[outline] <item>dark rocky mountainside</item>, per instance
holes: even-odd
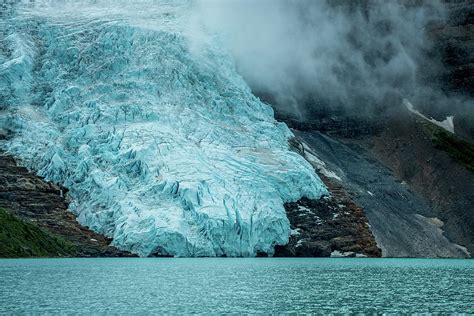
[[[442,121],[448,116],[454,116],[454,135],[420,117],[405,107],[400,96],[394,96],[374,108],[389,109],[368,116],[360,113],[348,112],[329,107],[319,109],[306,117],[297,119],[277,112],[277,117],[293,128],[299,140],[309,146],[316,156],[325,163],[325,167],[339,177],[341,181],[330,179],[340,184],[354,202],[363,208],[371,228],[384,257],[468,257],[474,254],[474,135],[474,103],[472,98],[474,91],[474,59],[474,2],[463,0],[446,0],[448,15],[446,22],[434,24],[428,31],[433,41],[433,56],[440,58],[441,66],[438,73],[434,74],[432,69],[420,69],[421,76],[425,72],[431,74],[426,79],[452,98],[465,101],[460,108],[449,103],[431,108],[427,106],[420,108],[426,116]],[[271,96],[261,96],[265,100],[271,101]],[[363,1],[357,5],[365,5]]]
[[[284,204],[292,229],[292,233],[288,244],[284,246],[277,246],[275,250],[275,256],[300,257],[327,257],[331,256],[358,257],[382,257],[382,251],[378,247],[363,209],[355,204],[343,188],[330,179],[321,174],[320,176],[328,187],[331,193],[331,197],[326,197],[319,200],[312,200],[303,198],[296,202]]]
[[[325,162],[325,168],[335,174],[340,179],[332,179],[344,188],[349,194],[352,200],[363,208],[378,245],[382,250],[383,256],[390,257],[464,257],[468,256],[465,250],[444,236],[440,228],[445,218],[437,219],[438,213],[433,211],[424,197],[396,175],[388,165],[378,158],[373,149],[374,136],[352,137],[328,136],[316,131],[308,132],[300,132],[296,131],[296,135],[311,148],[320,159]],[[406,165],[412,168],[418,168],[409,161],[405,161]],[[432,151],[437,151],[433,144]],[[390,143],[390,138],[384,141]],[[460,245],[467,245],[460,241]]]
[[[420,118],[405,112],[391,118],[383,132],[376,136],[369,148],[382,162],[393,170],[397,178],[403,181],[417,193],[424,198],[435,216],[444,222],[443,230],[448,238],[458,244],[466,247],[470,253],[474,255],[474,146],[427,122]]]

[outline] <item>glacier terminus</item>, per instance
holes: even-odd
[[[0,99],[6,108],[0,119],[0,126],[13,132],[13,137],[4,143],[5,149],[46,180],[61,184],[69,190],[70,208],[80,223],[113,239],[113,245],[143,256],[156,255],[185,256],[255,256],[258,252],[273,253],[274,246],[288,243],[290,227],[283,204],[304,197],[316,199],[329,193],[311,165],[299,154],[289,149],[288,141],[293,135],[286,125],[275,120],[272,108],[255,97],[238,72],[230,55],[220,44],[219,35],[201,30],[198,37],[188,26],[193,16],[193,1],[158,1],[121,1],[119,6],[109,1],[39,1],[24,5],[1,21],[0,29],[5,39],[0,48]]]

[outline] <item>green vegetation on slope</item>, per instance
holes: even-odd
[[[54,257],[73,256],[77,253],[74,245],[43,230],[31,223],[17,219],[5,209],[0,208],[0,257],[8,258],[29,257]]]
[[[474,146],[469,143],[458,138],[444,131],[439,131],[434,134],[433,142],[434,141],[436,148],[437,148],[446,152],[455,160],[465,166],[469,171],[474,171]]]
[[[454,160],[462,165],[469,170],[474,172],[474,145],[461,139],[457,136],[446,131],[442,128],[434,124],[424,121],[423,123],[422,121],[424,133],[429,136],[437,149],[445,152]]]

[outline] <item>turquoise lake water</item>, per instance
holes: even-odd
[[[123,313],[273,313],[294,312],[299,313],[360,312],[449,312],[474,313],[474,260],[386,259],[297,259],[278,258],[232,259],[228,258],[210,259],[177,259],[173,258],[125,259],[14,259],[0,260],[0,313]]]

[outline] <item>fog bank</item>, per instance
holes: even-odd
[[[438,103],[447,97],[436,88],[435,77],[442,72],[439,56],[434,52],[426,30],[431,25],[442,22],[446,15],[446,9],[440,1],[329,1],[293,0],[235,1],[210,1],[198,2],[196,18],[191,22],[196,29],[198,23],[208,31],[219,35],[236,60],[238,69],[256,94],[273,102],[279,111],[300,117],[316,110],[328,107],[355,111],[359,114],[373,112],[375,108],[388,106],[393,103],[386,100],[404,96],[417,104],[433,102]]]

